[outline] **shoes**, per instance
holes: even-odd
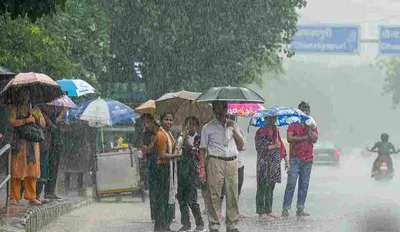
[[[18,200],[10,200],[10,205],[21,205],[21,202]]]
[[[288,210],[283,210],[281,214],[282,217],[289,217],[289,213]]]
[[[280,217],[271,213],[266,215],[270,217],[273,219],[280,219]]]
[[[204,231],[204,225],[199,225],[199,227],[198,225],[194,231],[195,232],[200,232]]]
[[[30,199],[29,202],[30,205],[41,205],[42,204],[39,200],[35,199]]]
[[[227,230],[227,232],[240,232],[239,229],[235,228],[233,229]]]
[[[52,202],[48,199],[44,199],[40,202],[44,204]],[[38,201],[40,200],[38,199],[37,199]]]
[[[190,231],[191,229],[191,227],[189,226],[183,226],[178,230],[181,231]]]
[[[306,212],[302,211],[297,211],[296,214],[298,217],[305,217],[310,216],[310,214]]]
[[[48,195],[50,196],[45,196],[45,199],[56,200],[61,200],[63,199],[55,195]]]

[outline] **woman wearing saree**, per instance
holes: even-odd
[[[165,113],[160,118],[162,126],[161,126],[156,135],[156,140],[155,144],[157,151],[157,164],[154,170],[155,172],[155,185],[157,188],[155,194],[156,206],[155,215],[155,222],[154,231],[171,231],[170,227],[173,217],[173,210],[171,210],[175,203],[175,196],[177,192],[177,164],[175,158],[180,157],[180,152],[175,150],[175,140],[170,130],[173,125],[174,117],[172,113]]]
[[[257,130],[255,138],[255,143],[257,154],[257,182],[256,205],[256,211],[260,218],[268,220],[272,219],[276,219],[279,217],[272,214],[273,193],[276,183],[281,183],[281,159],[285,158],[287,169],[289,164],[285,149],[280,137],[279,132],[275,124],[276,120],[276,117],[265,117],[265,125]]]
[[[18,105],[10,107],[9,123],[14,127],[14,131],[12,141],[11,173],[11,204],[18,204],[21,198],[21,185],[23,180],[25,190],[24,197],[31,205],[41,205],[40,201],[35,198],[37,197],[36,190],[36,183],[41,174],[40,171],[40,150],[39,143],[27,141],[27,139],[19,138],[15,129],[27,124],[36,124],[43,128],[45,127],[46,122],[39,108],[35,107],[31,108],[29,92],[28,90],[22,90],[19,92]]]

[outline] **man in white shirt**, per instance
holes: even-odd
[[[240,198],[241,190],[243,185],[244,177],[244,164],[242,158],[242,152],[247,149],[246,148],[247,141],[246,140],[245,133],[242,128],[239,127],[240,131],[240,133],[244,141],[244,147],[240,150],[237,158],[238,168],[238,195]],[[220,204],[222,209],[222,203],[225,196],[225,186],[223,186],[222,191],[221,200]],[[233,115],[228,115],[227,118],[236,122],[237,122],[237,116]],[[245,217],[243,214],[239,214],[240,219]],[[221,213],[220,218],[223,218],[223,216]]]
[[[207,182],[208,201],[206,201],[208,214],[210,232],[217,232],[220,227],[219,212],[220,214],[220,203],[221,191],[224,183],[226,184],[225,188],[226,196],[226,222],[227,232],[240,232],[236,227],[239,218],[238,195],[238,169],[237,158],[239,154],[239,150],[242,150],[244,146],[244,140],[240,132],[240,128],[234,121],[227,119],[227,102],[213,102],[213,110],[216,118],[205,125],[202,130],[200,148],[200,177],[202,182]],[[207,152],[207,158],[204,157]]]

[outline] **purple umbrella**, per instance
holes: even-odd
[[[63,96],[47,104],[61,107],[74,108],[78,108],[76,104],[66,95]]]

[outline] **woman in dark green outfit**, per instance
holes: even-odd
[[[276,219],[279,217],[272,214],[273,193],[276,183],[281,183],[281,159],[285,157],[286,164],[288,164],[288,158],[279,134],[278,128],[275,125],[276,117],[266,117],[264,126],[257,130],[255,138],[255,145],[257,153],[257,182],[256,205],[256,211],[260,218],[268,220],[272,219]]]
[[[50,118],[50,116],[52,112],[51,106],[43,106],[41,110],[42,110],[46,123],[46,127],[44,128],[45,140],[41,143],[40,144],[40,166],[41,174],[40,178],[37,182],[37,199],[39,199],[44,187],[45,187],[49,177],[49,167],[50,169],[49,159],[51,147],[51,133],[54,128],[55,127]],[[43,200],[42,203],[46,203]],[[45,201],[47,200],[46,198]]]

